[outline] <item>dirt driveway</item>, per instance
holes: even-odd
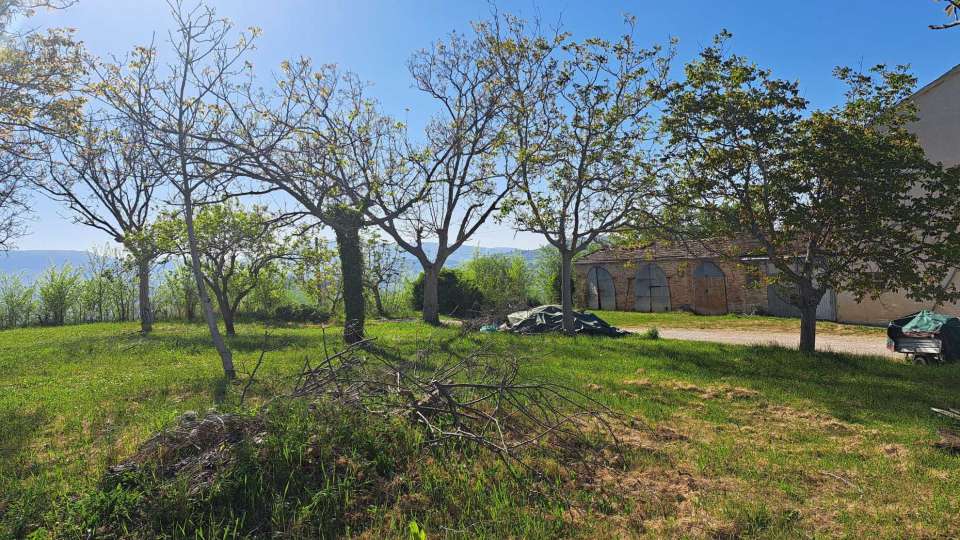
[[[713,342],[730,344],[749,345],[757,344],[766,345],[771,344],[795,348],[799,346],[799,333],[719,329],[680,329],[658,328],[661,338],[670,339]],[[882,336],[835,335],[820,333],[817,338],[817,350],[902,358],[902,354],[894,353],[886,349],[886,338]],[[647,328],[637,327],[624,327],[624,329],[633,332],[643,332]]]

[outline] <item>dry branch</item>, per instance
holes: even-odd
[[[292,396],[322,398],[372,414],[405,419],[424,430],[429,445],[466,442],[487,448],[526,467],[518,455],[522,449],[539,446],[549,447],[571,457],[613,446],[619,449],[618,424],[626,425],[631,420],[577,390],[555,383],[521,379],[518,358],[482,348],[464,355],[441,343],[421,348],[412,361],[374,345],[370,338],[333,353],[325,352],[323,360],[313,367],[308,360],[297,377]],[[572,459],[570,463],[583,463],[587,460]]]

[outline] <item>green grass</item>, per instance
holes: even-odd
[[[623,327],[651,327],[685,329],[727,329],[800,333],[800,321],[796,318],[777,317],[757,315],[729,314],[718,316],[704,316],[682,311],[651,313],[620,311],[592,311],[612,325]],[[853,335],[884,336],[887,329],[880,327],[837,323],[828,321],[818,321],[817,328],[818,333],[836,335]]]
[[[806,536],[945,537],[960,536],[960,458],[931,447],[945,421],[930,413],[929,406],[960,406],[960,365],[912,366],[881,359],[825,353],[806,355],[784,349],[663,340],[473,334],[458,339],[455,328],[435,329],[416,323],[374,323],[369,330],[383,345],[411,355],[430,337],[447,337],[464,350],[484,345],[521,358],[524,375],[574,386],[617,409],[685,437],[646,446],[637,465],[613,484],[632,504],[585,513],[536,501],[494,468],[479,475],[438,470],[407,484],[431,504],[400,504],[374,511],[372,536],[404,536],[411,519],[423,525],[431,537],[669,536],[786,537]],[[58,328],[34,328],[0,332],[0,536],[21,536],[38,531],[70,536],[62,510],[97,489],[106,467],[129,456],[150,434],[170,424],[182,411],[236,408],[240,387],[222,384],[219,363],[202,326],[161,323],[151,337],[139,337],[134,324],[97,324]],[[270,328],[273,339],[287,342],[281,350],[269,353],[253,390],[253,404],[286,388],[305,356],[318,357],[322,334],[317,327]],[[249,369],[255,363],[263,337],[264,327],[245,323],[231,342],[239,366]],[[454,503],[463,505],[463,512],[451,513]],[[604,312],[615,325],[625,323]]]

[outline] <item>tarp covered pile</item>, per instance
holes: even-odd
[[[563,316],[561,307],[554,305],[543,305],[524,311],[513,312],[507,316],[507,322],[500,326],[500,330],[524,334],[528,334],[548,332],[561,332],[563,328]],[[575,333],[616,337],[626,335],[629,333],[613,326],[593,314],[573,311]]]

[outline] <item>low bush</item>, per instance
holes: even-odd
[[[285,322],[314,323],[327,323],[331,318],[331,314],[319,308],[305,304],[295,304],[291,305],[282,305],[275,310],[274,315],[276,319]]]
[[[476,316],[481,310],[484,304],[484,298],[479,288],[463,275],[460,271],[453,269],[442,269],[439,274],[438,279],[439,313],[446,315],[464,317]],[[420,312],[423,308],[424,275],[422,272],[413,283],[411,298],[413,309]]]
[[[482,297],[482,308],[485,313],[501,317],[507,313],[540,304],[534,297],[531,285],[534,280],[532,273],[523,257],[519,255],[477,255],[463,266],[462,275],[477,287]]]

